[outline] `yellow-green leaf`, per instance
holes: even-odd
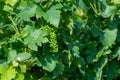
[[[17,0],[6,0],[5,3],[10,5],[13,6],[19,1]]]

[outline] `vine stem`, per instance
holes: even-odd
[[[19,34],[19,31],[16,25],[11,16],[8,16],[8,17],[11,21],[13,25],[13,30],[14,28],[15,32]]]
[[[97,15],[98,16],[100,16],[97,9],[96,5],[93,3],[93,4],[89,1],[88,1],[93,10]]]

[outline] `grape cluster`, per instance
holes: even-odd
[[[48,31],[49,31],[49,42],[50,52],[58,52],[58,47],[57,36],[56,31],[58,31],[54,28],[49,26],[45,26],[41,28]]]

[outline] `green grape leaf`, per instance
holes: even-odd
[[[60,19],[60,15],[61,11],[56,9],[58,9],[58,6],[57,8],[58,5],[54,5],[56,6],[53,6],[48,10],[44,16],[43,16],[46,21],[49,22],[51,22],[49,23],[56,27],[60,26],[59,25]],[[60,8],[61,8],[61,7],[60,6]]]
[[[75,0],[77,5],[78,6],[83,9],[86,10],[87,10],[87,7],[83,0]]]
[[[48,38],[46,37],[39,37],[36,41],[37,45],[42,46],[42,43],[46,43],[49,42]]]
[[[37,45],[42,46],[42,43],[45,43],[49,41],[47,37],[46,36],[48,35],[48,31],[39,29],[37,31],[36,29],[32,35],[33,39],[34,38]]]
[[[7,71],[6,70],[8,67],[9,66],[5,63],[1,64],[0,65],[0,74],[5,74],[3,73]]]
[[[53,72],[54,75],[56,76],[60,74],[63,74],[64,70],[64,66],[65,67],[61,62],[58,62],[54,71]]]
[[[52,60],[50,62],[46,59],[45,58],[46,64],[46,66],[43,66],[43,69],[47,71],[51,72],[55,69],[56,65],[56,61]]]
[[[17,56],[17,60],[21,62],[22,61],[24,61],[30,58],[31,56],[31,54],[29,53],[19,53]]]
[[[117,77],[117,74],[119,65],[117,61],[112,61],[111,63],[110,61],[110,65],[109,63],[106,68],[103,70],[105,70],[105,74],[107,78],[107,80],[112,80]]]
[[[10,5],[13,6],[19,1],[17,0],[5,0],[5,3]]]
[[[43,17],[45,13],[45,11],[44,13],[40,7],[37,7],[36,10],[36,17],[39,18]]]
[[[107,5],[105,11],[100,14],[105,18],[111,17],[111,16],[115,14],[116,8],[116,6],[111,6]]]
[[[39,37],[41,33],[41,29],[36,29],[31,35],[32,39],[33,37],[35,41],[38,37],[39,39]]]
[[[8,63],[12,61],[16,58],[17,54],[16,50],[11,50],[10,52],[9,50],[8,57]]]
[[[119,49],[114,52],[110,54],[112,55],[110,55],[111,57],[111,59],[113,59],[117,57],[118,57],[118,60],[120,60],[120,47],[117,48]]]
[[[45,43],[49,42],[48,38],[46,37],[45,37],[41,39],[42,43]]]
[[[16,74],[15,67],[14,69],[11,65],[8,69],[3,68],[5,69],[3,73],[2,71],[1,77],[1,80],[11,80],[15,78]]]
[[[43,68],[45,70],[49,72],[52,72],[55,68],[57,63],[56,56],[48,55],[46,57],[42,58],[40,58],[41,65]]]
[[[35,28],[29,25],[26,25],[21,32],[21,35],[23,38],[28,36],[30,33],[34,32]]]
[[[41,46],[43,44],[41,43],[45,43],[49,42],[48,38],[46,36],[48,35],[48,31],[46,30],[41,30],[41,32],[37,40],[36,41],[37,45]]]
[[[113,0],[111,1],[115,4],[120,4],[120,1],[118,0]]]
[[[13,10],[13,8],[7,5],[5,5],[3,10],[8,12],[12,12]]]
[[[42,40],[40,36],[36,41],[36,43],[38,46],[42,46]]]
[[[38,49],[37,45],[36,44],[35,39],[30,36],[32,35],[27,36],[24,40],[24,43],[28,45],[28,49],[29,48],[32,50],[37,51]]]
[[[98,28],[99,27],[93,26],[92,31],[91,31],[93,36],[96,37],[100,36],[104,33]]]
[[[101,80],[102,76],[102,71],[105,66],[106,65],[108,61],[108,57],[106,55],[102,57],[98,62],[98,65],[97,63],[94,69],[96,73],[95,80]]]
[[[21,72],[26,73],[27,68],[26,64],[19,64],[21,71]]]
[[[49,41],[47,37],[46,36],[48,35],[48,31],[46,30],[36,29],[36,30],[32,32],[24,39],[24,43],[28,44],[28,48],[32,49],[30,50],[38,51],[38,46],[42,46],[42,43],[45,43]],[[26,36],[28,34],[27,32]],[[26,30],[25,29],[25,31],[26,31]]]
[[[95,62],[97,62],[99,59],[104,53],[104,47],[102,50],[98,51],[94,59],[92,60]]]
[[[17,15],[26,21],[30,21],[30,17],[34,16],[36,11],[37,5],[31,2],[29,3],[25,6],[25,8]]]
[[[73,55],[76,57],[80,57],[79,52],[79,47],[77,46],[73,46],[72,51],[73,51]]]
[[[94,61],[94,59],[97,53],[97,51],[93,50],[88,50],[84,53],[88,56],[86,58],[88,63],[93,63]]]
[[[22,73],[18,73],[18,71],[16,75],[18,76],[14,79],[17,80],[24,80],[24,74]]]
[[[102,43],[105,47],[109,47],[113,45],[116,39],[117,35],[117,29],[109,30],[110,29],[106,29],[104,30],[105,34],[104,32],[104,38]]]
[[[24,44],[28,44],[28,46],[31,41],[33,42],[33,38],[29,35],[25,38],[24,39]]]
[[[48,32],[50,31],[45,30],[41,30],[41,32],[40,36],[44,37],[48,35],[49,33]]]

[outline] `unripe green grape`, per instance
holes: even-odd
[[[50,52],[58,52],[58,45],[57,38],[56,29],[48,26],[44,26],[43,28],[42,26],[42,29],[49,31],[49,42]]]

